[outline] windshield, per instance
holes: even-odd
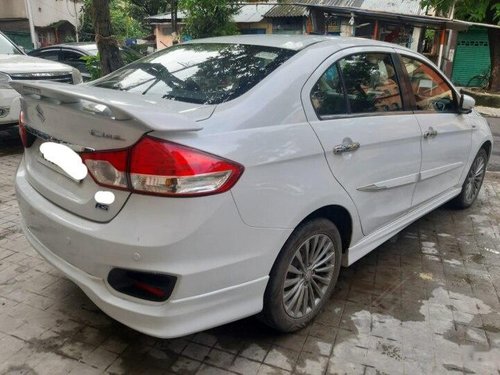
[[[218,104],[235,98],[248,91],[294,54],[294,51],[284,49],[259,46],[235,44],[193,44],[175,46],[159,52],[129,65],[91,84],[95,86],[162,98],[202,104]]]
[[[22,52],[5,37],[4,35],[0,34],[0,56],[1,54],[14,55],[22,55]]]

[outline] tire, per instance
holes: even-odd
[[[484,178],[488,161],[488,156],[486,150],[482,148],[476,156],[467,175],[463,185],[461,193],[455,198],[451,202],[456,208],[465,209],[471,206],[476,200],[482,185]]]
[[[264,295],[264,305],[261,318],[267,325],[281,332],[291,332],[301,329],[311,321],[321,310],[329,299],[337,281],[340,269],[342,247],[340,234],[335,225],[327,219],[319,218],[302,224],[294,231],[281,250],[270,273],[270,279]],[[312,294],[316,298],[309,298]],[[310,259],[305,258],[307,253]]]

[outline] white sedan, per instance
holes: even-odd
[[[89,84],[74,86],[48,82],[15,82],[11,84],[22,96],[21,133],[26,150],[15,179],[24,232],[37,251],[78,285],[106,314],[139,331],[162,338],[181,336],[257,314],[272,327],[289,333],[308,324],[328,301],[342,266],[349,266],[420,217],[448,201],[463,209],[472,205],[479,193],[492,147],[492,136],[486,121],[473,109],[474,99],[461,94],[427,58],[400,46],[363,39],[276,35],[272,36],[239,36],[197,40],[161,51]]]

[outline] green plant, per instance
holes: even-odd
[[[237,28],[232,20],[232,16],[238,11],[239,7],[235,2],[227,0],[180,0],[179,7],[185,11],[187,15],[185,20],[186,26],[183,32],[193,38],[200,38],[204,37],[229,35],[237,33]]]
[[[148,34],[148,29],[143,26],[143,16],[138,11],[136,6],[128,0],[110,0],[110,4],[109,4],[112,28],[116,39],[120,42],[127,38],[141,38]],[[84,5],[81,17],[80,18],[80,25],[79,35],[81,41],[95,41],[95,32],[92,20],[92,0],[84,0]]]
[[[95,55],[97,56],[82,56],[80,59],[84,61],[87,69],[91,76],[91,79],[94,80],[99,78],[102,76],[102,72],[101,68],[99,55]]]

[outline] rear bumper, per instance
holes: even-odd
[[[253,228],[246,225],[240,220],[231,194],[216,195],[202,206],[194,200],[167,199],[132,195],[130,200],[114,220],[108,223],[96,223],[83,219],[60,208],[45,199],[27,182],[22,161],[16,177],[16,190],[22,217],[23,229],[29,241],[40,254],[77,284],[101,310],[122,323],[149,335],[166,338],[177,337],[213,327],[249,316],[261,311],[269,272],[280,248],[288,236],[290,231]],[[169,300],[163,303],[150,302],[121,294],[110,287],[106,281],[106,276],[113,267],[167,273],[177,277],[177,283]],[[145,204],[147,199],[154,199],[155,207]],[[185,201],[185,206],[181,211],[175,206]]]
[[[24,224],[23,227],[24,232],[31,245],[50,263],[78,285],[91,300],[104,312],[115,319],[132,328],[148,335],[165,338],[173,338],[186,335],[220,325],[258,313],[262,308],[262,297],[268,281],[268,276],[262,278],[231,287],[205,294],[183,299],[173,300],[161,305],[135,303],[112,294],[104,280],[86,273],[57,256],[37,240],[30,232]]]
[[[11,89],[0,89],[0,126],[17,124],[19,116],[20,108],[20,96],[15,90]]]

